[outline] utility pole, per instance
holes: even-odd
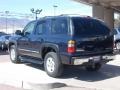
[[[57,5],[53,5],[54,11],[54,17],[56,14],[56,9],[58,6]]]
[[[15,31],[15,20],[11,21],[13,22],[13,34]]]
[[[41,13],[42,12],[42,8],[40,11],[40,9],[36,9],[36,11],[33,7],[31,10],[31,11],[34,15],[35,13],[36,19],[37,21],[38,17],[37,15]]]
[[[5,11],[6,17],[6,34],[7,32],[7,26],[8,28],[7,21],[8,21],[7,18],[9,11]]]

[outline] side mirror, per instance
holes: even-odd
[[[17,35],[22,35],[22,34],[21,30],[16,30],[15,33]]]
[[[25,36],[27,36],[31,34],[29,32],[25,32],[24,35]]]

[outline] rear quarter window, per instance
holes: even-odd
[[[68,26],[67,19],[65,18],[59,18],[55,19],[52,19],[52,29],[51,30],[52,34],[67,34],[68,32]]]

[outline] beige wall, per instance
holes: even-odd
[[[110,8],[108,8],[101,6],[97,5],[93,5],[93,10],[92,14],[93,12],[93,17],[104,20],[111,29],[115,28],[114,27],[114,10]]]

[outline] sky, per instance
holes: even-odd
[[[19,13],[28,14],[28,13],[30,14],[31,13],[30,9],[32,8],[37,9],[41,9],[43,10],[41,14],[39,15],[42,16],[49,16],[54,15],[54,10],[53,5],[57,5],[58,6],[55,11],[56,11],[56,15],[65,14],[76,14],[85,15],[92,16],[92,7],[84,4],[81,4],[77,2],[70,0],[0,0],[0,12],[10,11],[8,12],[11,13]]]

